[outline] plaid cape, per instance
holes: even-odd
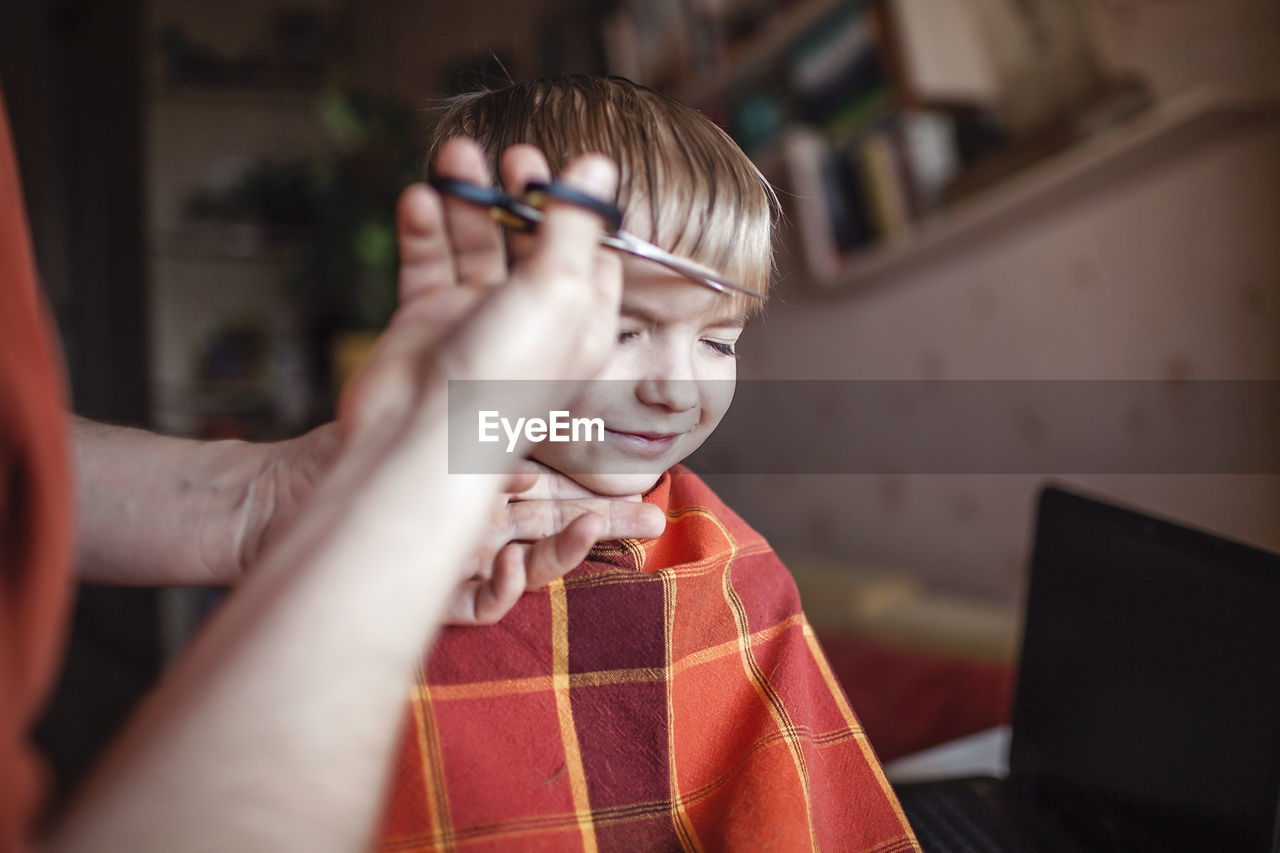
[[[525,596],[496,626],[445,629],[419,673],[382,823],[381,850],[786,850],[901,851],[919,849],[876,758],[800,609],[795,583],[768,544],[693,474],[677,466],[645,498],[667,511],[668,527],[658,540],[605,543],[561,580]]]

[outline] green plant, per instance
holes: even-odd
[[[323,97],[317,107],[331,144],[331,157],[308,165],[308,214],[300,224],[303,243],[295,273],[295,283],[346,328],[381,328],[395,307],[397,258],[394,213],[396,201],[402,189],[418,177],[420,155],[410,114],[400,106],[351,91],[334,90]]]

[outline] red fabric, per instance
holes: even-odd
[[[856,635],[822,632],[819,636],[835,674],[855,706],[869,738],[883,762],[1009,722],[1014,676],[1013,665],[962,659],[885,645]]]
[[[27,731],[48,690],[56,667],[69,595],[70,527],[70,492],[61,378],[35,282],[36,275],[4,106],[0,100],[0,850],[18,850],[41,795],[41,771],[27,740]]]
[[[545,590],[527,594],[501,622],[492,627],[447,629],[426,661],[415,688],[383,826],[382,850],[471,849],[512,850],[787,850],[898,851],[919,849],[872,751],[801,612],[795,583],[765,541],[724,505],[697,477],[677,467],[645,499],[666,509],[669,524],[659,540],[625,541],[596,549],[587,561]]]

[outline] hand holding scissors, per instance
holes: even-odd
[[[450,178],[436,177],[429,182],[438,192],[487,208],[494,220],[505,227],[519,231],[533,230],[543,219],[543,207],[549,198],[584,208],[601,216],[607,225],[598,241],[604,246],[658,263],[698,284],[725,295],[734,292],[761,299],[760,293],[725,279],[704,267],[672,254],[652,243],[620,229],[622,212],[615,206],[555,181],[529,183],[522,198],[516,198],[499,189]]]

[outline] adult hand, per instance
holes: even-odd
[[[293,440],[263,445],[236,441],[200,442],[74,419],[72,432],[76,457],[79,566],[81,578],[88,582],[130,585],[236,585],[291,522],[344,447],[344,434],[338,423],[327,424]],[[405,190],[398,209],[401,305],[391,323],[402,349],[449,336],[506,279],[508,264],[501,234],[481,209],[441,198],[423,184]],[[539,505],[504,504],[495,511],[482,548],[467,572],[475,581],[452,612],[457,622],[489,622],[513,603],[521,588],[538,586],[572,566],[565,563],[584,551],[582,529],[557,542],[568,526],[587,513],[600,516],[602,527],[588,531],[598,539],[641,538],[659,535],[664,522],[659,511],[632,503],[606,503],[602,497],[561,489],[539,496]],[[484,159],[473,144],[457,140],[444,148],[438,164],[443,173],[466,180],[489,181]],[[503,161],[509,190],[549,174],[537,150],[519,145]],[[561,330],[563,316],[541,316],[536,304],[516,328],[532,332],[539,321]],[[513,256],[525,259],[537,246],[537,235],[512,235]],[[507,542],[532,543],[551,538],[542,546],[512,549],[499,566],[493,562]],[[595,346],[613,347],[600,328]],[[526,356],[516,371],[538,362]],[[598,264],[617,264],[604,252]],[[553,481],[546,471],[539,482]]]
[[[414,293],[353,385],[340,413],[340,449],[296,513],[129,724],[50,840],[54,850],[297,849],[324,851],[367,849],[403,713],[408,675],[440,623],[467,560],[502,495],[501,477],[451,474],[448,459],[448,379],[581,379],[596,372],[615,343],[621,286],[617,259],[598,249],[599,217],[567,205],[551,203],[535,251],[514,265],[506,282],[483,295],[456,325],[439,324],[435,313],[411,314],[423,293]],[[617,174],[608,161],[582,158],[566,168],[560,179],[581,191],[608,198]],[[583,551],[603,527],[599,516],[586,514],[569,525],[561,541],[567,551]],[[538,407],[565,405],[575,383],[536,382],[528,386]],[[453,235],[435,233],[447,252]]]
[[[666,523],[660,511],[637,502],[612,501],[581,490],[569,491],[560,483],[553,492],[550,484],[565,479],[543,467],[533,483],[527,484],[525,500],[508,500],[494,510],[490,526],[476,554],[473,575],[461,585],[445,616],[451,624],[489,624],[504,616],[526,589],[539,588],[577,565],[600,539],[658,536]],[[495,284],[506,280],[509,274],[505,236],[485,210],[453,197],[441,198],[419,185],[405,192],[398,209],[401,259],[400,306],[391,327],[408,322],[446,333],[491,296]],[[435,169],[443,176],[486,186],[491,180],[484,154],[471,140],[454,139],[442,147]],[[543,155],[530,146],[517,146],[505,152],[501,168],[508,192],[518,193],[530,180],[545,180],[551,176]],[[520,264],[537,247],[538,235],[520,235],[514,245]],[[598,252],[596,275],[620,276],[616,258]],[[611,338],[604,347],[606,352],[615,344]]]
[[[460,585],[445,614],[448,625],[490,624],[501,618],[526,590],[538,589],[576,566],[598,541],[626,538],[654,538],[662,534],[666,519],[659,508],[642,503],[640,495],[623,498],[599,496],[543,464],[528,460],[527,470],[507,483],[508,497],[491,514],[490,522],[470,561],[470,577]],[[242,540],[241,557],[243,567],[251,566],[267,541],[285,526],[340,446],[337,424],[328,424],[294,440],[277,445],[268,471],[264,474],[273,484],[257,491],[265,524],[254,536]],[[572,526],[585,516],[593,517],[588,526]]]
[[[526,498],[533,498],[541,482],[545,498],[503,501],[492,513],[490,525],[475,555],[470,578],[460,585],[444,616],[450,624],[490,624],[505,615],[525,590],[541,587],[576,566],[601,539],[658,536],[666,523],[660,511],[637,502],[614,501],[558,486],[554,497],[546,485],[559,476],[544,468],[532,483],[516,481],[510,489],[532,491]],[[398,208],[401,262],[399,308],[390,325],[391,335],[405,335],[405,327],[414,329],[409,341],[422,334],[446,339],[481,306],[504,295],[495,287],[536,261],[540,235],[523,235],[514,271],[508,269],[505,236],[485,210],[451,197],[442,198],[423,184],[407,189]],[[435,169],[444,176],[486,186],[491,181],[483,151],[471,140],[454,139],[442,148]],[[550,177],[545,158],[531,146],[517,146],[504,155],[503,172],[508,191],[519,191],[527,182]],[[359,376],[343,405],[342,423],[353,430],[361,427],[360,409],[377,413],[384,404],[372,400],[368,376],[386,368],[375,363]],[[487,372],[489,377],[538,379],[556,374],[538,366],[542,358],[523,359],[505,372]],[[618,282],[621,274],[616,257],[597,251],[591,275]],[[559,318],[532,309],[519,325],[536,336],[546,337],[536,323],[558,324]],[[613,347],[614,340],[595,333],[587,343],[600,359]],[[454,365],[462,375],[476,375],[465,365]],[[450,369],[448,357],[436,360],[446,371]],[[388,340],[374,358],[385,358]]]
[[[446,617],[451,624],[490,624],[505,614],[525,590],[539,588],[578,564],[596,541],[623,538],[651,538],[660,535],[666,522],[660,510],[638,501],[597,496],[548,468],[532,463],[537,472],[531,483],[513,482],[513,498],[494,510],[490,526],[474,558],[470,579],[464,582]],[[399,306],[390,327],[414,324],[424,333],[444,336],[467,317],[508,274],[507,246],[500,230],[484,211],[464,201],[440,197],[424,185],[413,185],[402,194],[397,213],[400,255]],[[245,534],[236,542],[238,571],[253,565],[265,544],[284,527],[342,445],[338,424],[328,424],[297,439],[272,445],[246,511]],[[457,139],[443,146],[436,168],[441,175],[487,185],[490,179],[484,156],[472,141]],[[550,175],[542,155],[530,146],[515,146],[503,159],[504,182],[509,192],[518,192],[530,180],[546,180]],[[513,235],[513,252],[523,258],[537,245],[535,235]],[[588,515],[597,517],[584,526],[570,527]]]
[[[462,584],[445,620],[453,625],[490,624],[498,620],[512,607],[524,591],[540,588],[578,565],[597,541],[621,538],[654,538],[662,534],[666,521],[661,509],[642,503],[640,494],[624,498],[604,497],[590,491],[564,475],[540,463],[529,461],[527,475],[513,480],[513,494],[494,512],[490,525],[474,554],[474,575]],[[574,524],[586,516],[594,519],[592,528],[582,528]]]

